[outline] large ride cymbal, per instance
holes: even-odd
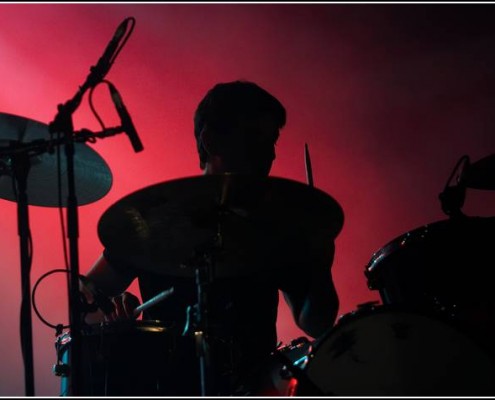
[[[330,244],[342,229],[344,218],[342,208],[334,199],[322,191],[289,179],[229,174],[220,174],[183,178],[153,185],[128,195],[113,205],[104,213],[99,222],[98,232],[101,242],[113,257],[136,268],[164,275],[191,277],[195,276],[195,268],[203,266],[205,254],[214,255],[214,276],[219,277],[232,277],[248,274],[276,263],[280,255],[297,258],[298,250],[307,249],[310,238],[317,237]]]
[[[107,164],[93,149],[82,143],[74,143],[74,169],[76,193],[78,205],[84,205],[97,201],[108,193],[112,184],[112,174]],[[31,166],[27,178],[27,195],[29,204],[38,206],[55,207],[59,205],[58,197],[57,154],[55,150],[52,154],[46,152],[38,155],[30,156],[30,162]],[[37,140],[48,140],[50,136],[48,126],[34,120],[6,113],[0,113],[0,145],[13,141],[25,145]],[[0,158],[0,198],[12,201],[17,201],[13,191],[12,179],[7,167],[11,162],[11,156],[2,151]],[[66,159],[63,145],[60,152],[62,199],[62,206],[66,206],[68,190]]]

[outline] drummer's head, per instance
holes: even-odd
[[[286,111],[282,104],[272,95],[254,83],[245,81],[216,84],[206,95],[199,104],[194,117],[194,127],[200,161],[200,168],[207,174],[230,172],[244,173],[262,175],[268,175],[275,157],[275,144],[278,138],[280,129],[286,124]]]

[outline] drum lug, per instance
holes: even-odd
[[[70,375],[70,366],[66,364],[54,364],[52,368],[52,371],[56,376],[67,377]]]
[[[291,371],[284,365],[280,370],[279,372],[280,378],[284,380],[288,380],[294,377]]]
[[[340,315],[337,321],[337,323],[342,323],[351,318],[357,315],[368,312],[369,311],[373,311],[380,302],[378,301],[370,301],[368,302],[362,303],[357,305],[357,309],[353,311],[346,314]]]

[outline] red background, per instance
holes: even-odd
[[[361,303],[380,298],[368,289],[363,271],[374,252],[396,237],[419,226],[446,218],[437,199],[458,159],[466,153],[474,161],[493,153],[495,149],[495,5],[421,5],[183,4],[1,4],[0,9],[0,112],[15,114],[48,123],[54,118],[57,105],[72,97],[102,53],[121,21],[130,16],[137,18],[135,30],[107,76],[120,91],[146,149],[136,155],[124,134],[91,145],[111,167],[114,183],[108,195],[93,204],[79,207],[80,227],[79,245],[81,272],[85,272],[103,249],[95,232],[99,218],[108,207],[128,193],[158,182],[200,173],[193,134],[192,114],[203,96],[215,83],[243,79],[255,81],[279,98],[288,110],[288,123],[277,146],[278,156],[271,175],[305,182],[303,143],[310,145],[315,185],[335,198],[345,210],[345,225],[337,239],[333,275],[341,303],[339,314],[349,313]],[[24,377],[19,337],[20,269],[15,203],[0,199],[1,309],[2,317],[0,395],[24,395]],[[32,285],[46,271],[63,267],[62,239],[57,209],[31,206],[30,211],[34,256],[31,278]],[[50,372],[55,359],[54,332],[33,316],[36,395],[45,396],[58,395],[59,379]],[[53,323],[67,323],[67,296],[64,276],[52,275],[40,284],[35,301],[44,317]],[[495,215],[495,192],[469,189],[463,211],[470,215]],[[301,335],[282,300],[278,321],[279,339],[285,343]],[[119,122],[103,86],[94,93],[96,106],[109,126]],[[75,128],[99,129],[85,99],[74,116]]]

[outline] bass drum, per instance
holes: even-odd
[[[305,379],[300,380],[297,391],[298,396],[314,395],[357,396],[495,396],[495,364],[493,359],[474,342],[447,322],[430,316],[413,312],[389,309],[383,305],[374,308],[364,309],[344,315],[333,329],[315,342],[305,367]]]
[[[171,353],[174,347],[173,337],[168,328],[159,321],[121,321],[92,325],[83,330],[81,337],[81,376],[78,381],[80,385],[79,394],[89,396],[150,396],[166,394],[167,382],[171,367],[170,362]],[[69,372],[62,375],[61,388],[61,396],[72,396],[70,369],[60,367],[71,367],[69,358],[71,340],[70,333],[66,332],[57,338],[57,346],[58,369]]]

